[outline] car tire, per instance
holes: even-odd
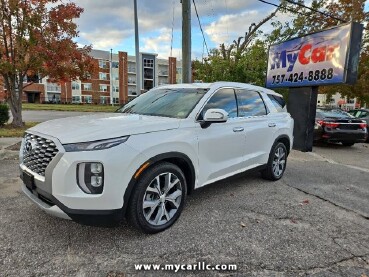
[[[342,142],[342,145],[345,146],[349,147],[354,145],[356,143],[352,142]]]
[[[288,154],[286,146],[281,142],[275,142],[270,152],[268,161],[267,166],[264,170],[261,171],[262,177],[267,180],[276,181],[282,178],[283,175],[286,168],[287,162],[287,158]]]
[[[152,234],[160,232],[170,227],[179,217],[183,209],[186,200],[187,188],[186,180],[182,171],[179,167],[171,163],[165,162],[160,162],[147,169],[138,180],[132,193],[127,211],[127,219],[132,225],[143,232]]]

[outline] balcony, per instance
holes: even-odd
[[[52,85],[47,85],[46,87],[46,91],[49,93],[61,93],[61,88],[60,86]]]

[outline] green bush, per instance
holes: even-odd
[[[8,105],[4,104],[0,104],[0,127],[4,125],[4,124],[8,122],[9,118],[9,109]]]

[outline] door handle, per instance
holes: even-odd
[[[270,123],[269,122],[268,127],[275,127],[276,125],[276,123]]]
[[[244,131],[244,128],[242,127],[234,127],[233,130],[233,132],[240,132]]]

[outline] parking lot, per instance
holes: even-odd
[[[268,182],[261,179],[258,173],[242,174],[203,188],[188,197],[187,205],[177,223],[170,229],[155,235],[143,235],[124,223],[118,228],[103,228],[83,226],[73,222],[51,217],[40,210],[21,193],[18,172],[17,151],[0,149],[0,276],[164,276],[173,276],[173,272],[147,271],[135,271],[135,264],[194,264],[200,261],[209,264],[237,264],[238,270],[231,272],[180,271],[175,275],[182,276],[200,275],[206,276],[369,276],[369,144],[357,144],[352,147],[344,147],[340,145],[320,145],[314,148],[313,154],[293,151],[289,158],[285,177],[277,182]]]

